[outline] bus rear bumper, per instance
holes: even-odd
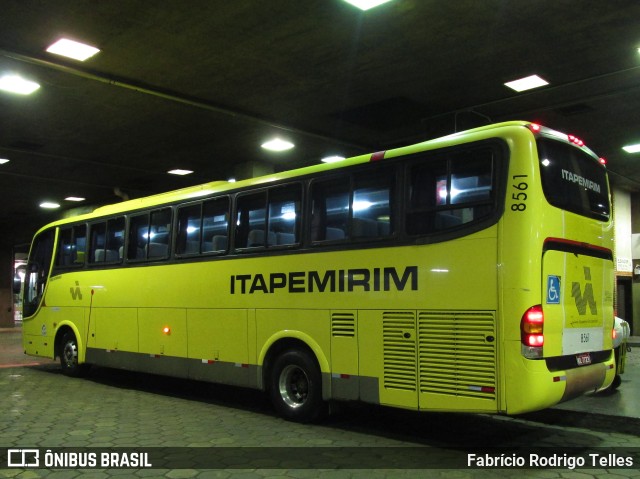
[[[615,375],[615,367],[612,367],[611,361],[606,361],[608,362],[589,365],[574,369],[564,371],[566,384],[563,396],[559,401],[562,402],[569,400],[589,392],[594,392],[607,387],[611,384]]]

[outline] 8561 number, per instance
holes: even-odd
[[[512,198],[515,202],[511,204],[512,211],[517,211],[521,212],[526,210],[526,201],[528,196],[525,191],[528,189],[528,185],[527,181],[528,175],[514,175],[512,178],[513,182],[512,187],[515,191],[512,192]]]

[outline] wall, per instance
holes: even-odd
[[[13,293],[12,289],[13,279],[13,253],[11,248],[7,247],[0,247],[0,327],[11,327],[14,325],[13,318]]]

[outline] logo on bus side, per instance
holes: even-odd
[[[579,282],[572,282],[572,295],[575,299],[575,302],[579,315],[585,315],[587,312],[587,307],[588,305],[591,315],[597,315],[597,307],[593,291],[593,287],[591,281],[590,267],[584,267],[584,275],[586,283],[585,282],[584,293],[581,289],[581,286]]]
[[[259,293],[272,294],[282,290],[291,293],[335,292],[374,291],[403,291],[408,288],[413,291],[418,291],[418,266],[406,266],[402,272],[393,267],[367,269],[327,270],[322,273],[317,271],[302,271],[283,273],[230,275],[230,294],[250,294]]]
[[[75,281],[75,288],[71,287],[70,290],[72,300],[82,300],[82,294],[81,290],[79,286],[79,281]]]

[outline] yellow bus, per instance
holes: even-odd
[[[37,231],[30,251],[24,295],[24,353],[59,359],[65,374],[78,375],[95,365],[236,385],[266,391],[281,416],[302,422],[317,419],[332,400],[358,401],[423,411],[455,411],[516,414],[541,409],[581,394],[608,388],[616,375],[612,345],[614,281],[612,256],[613,236],[608,178],[603,163],[577,138],[528,122],[507,122],[470,130],[418,144],[235,183],[215,182],[99,208],[92,213],[54,222]]]

